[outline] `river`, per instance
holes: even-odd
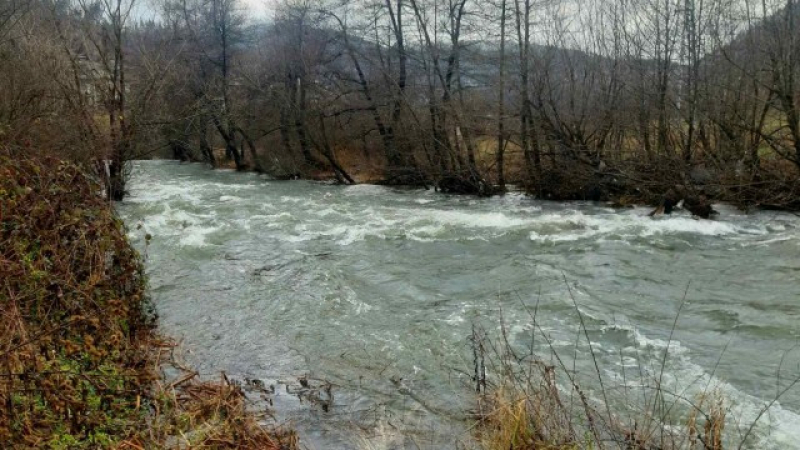
[[[721,205],[718,221],[695,220],[682,211],[670,217],[649,218],[647,208],[613,209],[600,204],[543,202],[518,194],[482,199],[368,185],[339,186],[307,181],[276,182],[260,176],[163,161],[135,162],[128,197],[118,208],[133,241],[146,255],[146,269],[164,333],[180,338],[188,360],[206,377],[223,370],[232,377],[294,383],[303,375],[334,383],[334,406],[327,411],[299,400],[280,386],[275,399],[281,420],[292,420],[310,448],[453,448],[467,436],[464,412],[475,404],[471,388],[472,355],[468,339],[475,323],[496,339],[503,321],[512,345],[526,346],[540,330],[532,325],[532,311],[551,344],[536,341],[542,357],[550,361],[554,350],[585,374],[589,389],[596,388],[590,349],[578,339],[581,313],[606,387],[628,383],[623,370],[658,372],[665,350],[669,349],[661,381],[690,397],[710,387],[720,390],[729,403],[728,431],[739,434],[777,392],[800,374],[800,218],[783,212],[745,213]],[[800,449],[800,388],[785,393],[756,426],[753,448]]]

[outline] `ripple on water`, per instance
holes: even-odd
[[[732,403],[730,417],[751,421],[775,392],[774,378],[765,381],[765,373],[774,373],[783,351],[797,344],[800,282],[797,254],[800,236],[797,218],[773,213],[743,215],[723,207],[720,221],[695,220],[684,213],[653,219],[645,208],[617,211],[599,205],[543,203],[518,194],[486,199],[438,195],[430,191],[401,191],[379,186],[338,187],[308,182],[268,183],[254,176],[207,170],[200,165],[149,162],[137,164],[130,186],[132,194],[119,208],[135,244],[145,251],[151,287],[166,332],[183,338],[191,360],[208,373],[223,370],[234,375],[279,379],[307,373],[342,383],[342,415],[301,417],[307,432],[351,426],[340,418],[357,409],[362,418],[387,407],[395,418],[408,414],[425,420],[403,422],[411,430],[423,423],[449,430],[447,415],[426,414],[409,396],[399,396],[396,380],[448,413],[457,414],[472,403],[467,383],[452,368],[470,371],[467,339],[475,322],[497,335],[501,313],[516,344],[525,349],[534,340],[544,356],[552,357],[546,340],[588,373],[585,386],[596,383],[588,347],[580,342],[578,310],[595,345],[605,382],[620,384],[622,371],[642,367],[654,375],[666,351],[670,357],[662,378],[665,384],[686,387],[689,397],[705,386],[719,386]],[[800,395],[788,394],[779,400],[759,431],[762,441],[756,448],[779,449],[800,448]],[[800,355],[789,354],[784,367],[797,367]],[[154,236],[145,250],[144,234]],[[350,448],[341,443],[319,448]],[[531,312],[536,310],[537,326],[532,325]],[[677,311],[681,314],[671,337]]]

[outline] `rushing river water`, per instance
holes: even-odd
[[[718,221],[695,220],[684,213],[652,219],[644,208],[616,210],[595,204],[541,202],[516,194],[486,199],[447,196],[420,190],[399,190],[367,185],[345,187],[305,181],[275,182],[258,176],[170,162],[135,163],[129,197],[118,207],[137,246],[144,249],[145,233],[153,234],[146,251],[151,288],[165,333],[182,338],[190,362],[208,377],[222,370],[233,377],[291,381],[304,374],[334,383],[335,403],[328,411],[298,401],[279,387],[276,399],[283,418],[292,419],[311,448],[353,448],[360,442],[353,436],[381,431],[387,447],[448,448],[467,435],[461,418],[474,402],[467,373],[473,371],[469,338],[474,323],[496,338],[502,317],[512,345],[527,346],[536,332],[530,312],[535,308],[537,321],[552,343],[552,348],[536,341],[545,360],[556,350],[580,372],[594,370],[587,345],[578,342],[581,311],[606,387],[623,385],[623,371],[658,373],[665,349],[669,348],[662,384],[692,397],[710,386],[721,390],[730,405],[728,431],[740,434],[781,388],[800,375],[800,229],[800,219],[790,214],[766,212],[745,215],[725,206]],[[755,448],[800,450],[800,388],[785,393],[759,421]]]

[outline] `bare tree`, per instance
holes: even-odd
[[[498,126],[496,157],[497,183],[500,190],[505,191],[506,187],[506,183],[504,167],[505,163],[504,157],[507,143],[505,125],[505,118],[506,112],[505,108],[506,70],[506,35],[507,13],[507,0],[501,0],[500,9],[500,39],[499,62],[498,101]]]
[[[136,0],[102,0],[96,1],[78,0],[78,4],[84,15],[95,20],[84,20],[84,35],[93,51],[86,56],[92,71],[98,71],[91,76],[99,75],[97,87],[108,118],[109,154],[102,158],[107,160],[107,169],[106,192],[109,199],[117,201],[122,200],[126,193],[127,164],[132,156],[132,147],[133,129],[127,113],[127,98],[129,91],[126,78],[126,44],[128,21]]]

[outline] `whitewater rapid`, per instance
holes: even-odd
[[[130,197],[118,206],[134,241],[146,255],[151,287],[165,332],[181,337],[192,362],[208,375],[223,370],[238,377],[283,380],[307,374],[337,383],[342,393],[333,413],[308,415],[306,406],[288,403],[289,415],[322,448],[353,448],[346,429],[393,429],[390,447],[410,446],[408,435],[434,449],[455,445],[449,434],[462,429],[457,419],[473,402],[468,380],[460,373],[470,368],[468,337],[474,323],[495,334],[502,318],[514,345],[527,346],[539,331],[532,323],[529,308],[537,308],[537,323],[550,339],[550,345],[536,344],[546,358],[555,350],[592,381],[589,348],[576,337],[581,314],[592,340],[604,381],[617,389],[635,387],[637,380],[623,375],[636,369],[691,397],[716,388],[729,400],[729,428],[741,433],[791,378],[800,376],[800,260],[800,219],[790,214],[767,212],[746,214],[721,204],[719,221],[697,220],[680,211],[671,217],[649,218],[646,208],[614,209],[601,204],[539,202],[518,193],[484,200],[366,185],[344,187],[304,181],[276,182],[258,176],[167,162],[139,162],[134,166]],[[760,421],[750,448],[800,449],[800,394],[794,389],[774,403]],[[659,367],[666,349],[669,353],[663,373]],[[429,398],[430,404],[420,405],[413,397]]]

